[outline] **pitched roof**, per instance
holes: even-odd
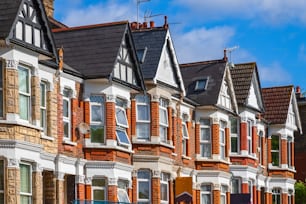
[[[167,33],[167,29],[163,28],[155,28],[153,29],[137,30],[133,30],[132,34],[134,39],[136,50],[142,50],[146,48],[147,48],[146,57],[145,55],[144,61],[141,65],[142,71],[144,79],[153,79],[156,75],[162,52],[165,42]]]
[[[293,89],[293,86],[284,86],[280,87],[262,88],[262,94],[265,107],[265,109],[264,118],[273,124],[284,124],[286,121],[290,103],[291,101],[291,97]]]
[[[249,95],[249,92],[253,76],[254,71],[256,68],[256,63],[254,62],[251,63],[237,64],[232,68],[230,69],[231,75],[233,81],[234,89],[238,105],[239,104],[245,104],[246,101]]]
[[[1,0],[0,3],[0,24],[1,22],[0,31],[0,39],[4,40],[5,39],[9,36],[11,29],[15,20],[18,15],[19,8],[21,4],[22,0]]]
[[[122,41],[128,27],[128,21],[122,21],[120,22],[108,23],[95,25],[76,27],[56,29],[53,30],[57,47],[64,47],[64,61],[72,67],[79,71],[87,78],[108,77],[112,73]]]
[[[221,87],[223,79],[226,66],[226,61],[222,60],[214,60],[216,61],[196,62],[198,63],[181,64],[181,71],[183,78],[184,83],[187,97],[201,105],[216,105],[218,101],[219,94]],[[202,79],[208,79],[207,85],[205,90],[197,91],[195,88],[197,80],[201,80]]]

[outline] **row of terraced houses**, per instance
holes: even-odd
[[[164,25],[156,28],[153,22],[149,24],[125,21],[77,27],[69,27],[53,19],[53,0],[1,0],[0,5],[0,192],[0,203],[17,204],[53,204],[92,203],[100,201],[147,204],[167,204],[182,203],[205,204],[237,204],[241,203],[264,204],[293,204],[295,178],[294,148],[295,135],[300,136],[302,130],[295,90],[293,86],[261,88],[257,64],[253,62],[237,64],[229,63],[226,54],[217,60],[179,64],[176,55],[166,17]]]

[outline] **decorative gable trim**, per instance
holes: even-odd
[[[301,135],[302,133],[302,127],[301,120],[298,107],[297,100],[295,95],[294,88],[292,88],[291,97],[290,102],[288,108],[287,120],[288,122],[289,112],[290,107],[292,104],[292,108],[295,116],[295,120],[297,120],[295,122],[296,126],[300,132]]]
[[[248,96],[246,100],[246,104],[247,106],[262,112],[264,111],[263,98],[262,100],[261,88],[258,74],[257,70],[257,66],[255,64],[255,67],[252,76],[251,84],[250,84]],[[252,93],[251,92],[252,88],[253,88],[256,99],[257,105],[257,107],[251,104],[250,101],[251,97],[250,99]]]

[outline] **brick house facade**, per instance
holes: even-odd
[[[0,7],[0,17],[5,16],[6,22],[1,25],[0,40],[1,79],[0,90],[1,107],[0,116],[0,203],[44,203],[61,204],[87,200],[102,200],[116,202],[165,204],[186,201],[194,203],[229,204],[247,198],[250,203],[269,204],[275,203],[294,204],[294,133],[302,128],[292,87],[276,87],[269,89],[261,89],[256,63],[240,64],[233,66],[224,59],[180,65],[177,60],[167,22],[161,27],[142,25],[138,31],[134,24],[126,21],[70,28],[53,19],[53,0],[35,0],[19,1],[3,0],[8,9]],[[276,114],[273,99],[278,99],[282,114]],[[191,182],[181,183],[182,180]]]

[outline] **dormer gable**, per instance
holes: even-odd
[[[231,76],[228,66],[227,64],[224,72],[224,76],[221,84],[218,98],[217,105],[233,112],[237,113],[238,109],[233,86]]]
[[[301,131],[302,131],[301,127],[301,123],[297,102],[297,101],[292,87],[292,91],[289,105],[287,115],[286,123],[288,127],[290,127],[295,130],[298,129]]]
[[[263,103],[261,95],[260,87],[259,82],[257,79],[255,69],[253,75],[251,82],[249,90],[249,93],[246,101],[246,105],[249,107],[255,108],[255,109],[260,111],[263,110]]]
[[[10,32],[8,39],[13,43],[42,54],[46,55],[50,57],[56,56],[56,51],[54,43],[53,37],[50,30],[46,14],[41,0],[23,0],[20,5]]]

